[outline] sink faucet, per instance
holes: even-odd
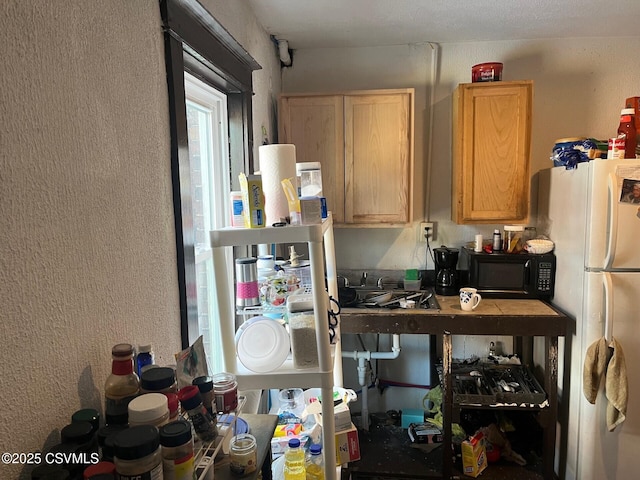
[[[363,272],[361,277],[360,286],[364,287],[365,285],[366,287],[367,277],[367,272]]]
[[[349,279],[347,277],[339,275],[337,275],[337,280],[338,280],[342,279],[344,288],[345,287],[349,287],[350,285]]]
[[[379,278],[378,279],[376,283],[377,287],[377,288],[382,289],[384,288],[384,282],[382,277],[381,277]]]

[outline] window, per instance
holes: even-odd
[[[171,156],[182,337],[182,344],[184,349],[202,334],[210,349],[214,349],[219,337],[216,333],[217,323],[210,315],[214,300],[203,292],[213,290],[207,287],[214,282],[207,237],[209,228],[222,225],[229,209],[226,208],[232,179],[241,171],[253,171],[251,113],[252,71],[261,68],[251,57],[209,13],[197,0],[159,0],[165,36],[165,56],[167,75],[171,136]],[[211,371],[222,370],[215,365],[215,358],[209,358]],[[220,128],[226,121],[228,128]]]
[[[228,150],[228,130],[226,102],[227,96],[189,74],[185,74],[185,90],[187,127],[193,222],[195,257],[195,276],[197,303],[198,335],[202,335],[210,372],[224,371],[221,353],[219,322],[216,309],[211,308],[216,304],[213,285],[214,277],[212,261],[212,254],[208,238],[209,230],[229,225],[229,214],[230,170]]]

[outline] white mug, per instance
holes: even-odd
[[[470,311],[475,310],[482,298],[480,294],[477,293],[477,289],[469,287],[465,287],[460,289],[460,306],[463,311]]]

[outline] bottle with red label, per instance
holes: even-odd
[[[634,116],[635,112],[633,108],[626,108],[621,110],[620,120],[620,124],[617,131],[618,135],[625,135],[625,153],[624,158],[629,159],[635,159],[636,141],[636,129]]]

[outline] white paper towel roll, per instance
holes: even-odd
[[[282,221],[281,219],[289,216],[289,209],[287,199],[281,184],[281,181],[287,178],[291,179],[293,185],[296,185],[296,162],[295,145],[291,144],[275,144],[259,146],[259,162],[265,198],[265,204],[266,224],[269,226],[276,222]]]

